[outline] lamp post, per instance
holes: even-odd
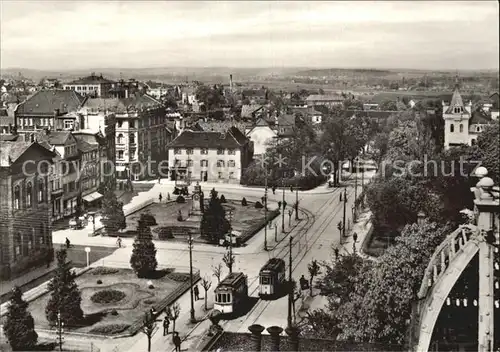
[[[355,179],[354,196],[354,207],[353,216],[353,220],[356,221],[356,215],[357,211],[356,207],[357,193],[357,182],[358,166],[358,162],[356,157],[355,164]]]
[[[347,196],[347,192],[345,188],[344,191],[344,201],[343,214],[342,233],[345,238],[346,232],[346,212]]]
[[[298,183],[296,186],[296,198],[295,209],[296,207],[295,212],[295,220],[299,221],[298,210],[298,206],[299,202],[298,195]]]
[[[194,305],[193,284],[193,272],[192,259],[192,255],[193,241],[191,233],[190,233],[188,238],[189,254],[190,275],[190,298],[191,304],[190,315],[190,319],[191,323],[195,323],[196,321],[195,316]]]
[[[292,326],[292,313],[293,295],[292,274],[292,248],[293,238],[294,237],[290,236],[289,243],[289,285],[288,304],[288,308],[287,325],[290,329]]]
[[[282,200],[282,208],[283,206],[282,213],[282,233],[285,233],[285,185],[284,178],[282,182],[283,187]]]
[[[91,265],[90,264],[89,255],[91,251],[91,247],[85,247],[86,257],[87,267]]]
[[[268,219],[267,212],[267,197],[268,187],[268,183],[267,168],[265,171],[265,190],[264,201],[265,221],[265,225],[264,227],[265,231],[264,246],[264,250],[267,251],[268,250],[267,245],[267,223]]]

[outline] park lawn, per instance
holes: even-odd
[[[151,227],[153,231],[157,227],[166,227],[170,226],[181,227],[188,227],[195,228],[197,233],[199,233],[199,223],[190,222],[189,220],[180,222],[177,219],[180,210],[184,220],[192,208],[192,203],[189,198],[185,203],[178,203],[174,202],[164,203],[154,203],[144,208],[140,211],[130,215],[126,218],[127,226],[127,230],[132,231],[136,229],[138,221],[142,213],[148,213],[154,216],[158,225]],[[256,209],[254,202],[248,202],[248,206],[242,206],[240,200],[228,200],[223,205],[226,209],[226,215],[229,219],[229,210],[232,210],[232,226],[233,230],[243,232],[251,228],[256,223],[264,219],[265,215],[264,209]],[[206,206],[208,206],[208,200],[205,200]]]
[[[70,331],[84,333],[98,333],[95,329],[103,326],[116,324],[123,325],[131,325],[136,321],[144,317],[145,312],[165,298],[174,291],[182,284],[182,280],[187,280],[189,275],[182,273],[177,273],[167,270],[165,276],[154,279],[139,279],[131,269],[108,268],[114,273],[102,274],[95,270],[103,270],[98,267],[90,270],[77,278],[76,282],[80,290],[82,298],[81,306],[86,316],[79,327],[64,327]],[[51,328],[45,316],[45,308],[50,297],[50,293],[48,293],[29,303],[29,309],[35,319],[35,326],[45,329]],[[98,304],[91,301],[91,295],[103,289],[111,289],[123,291],[126,295],[121,301],[107,304]],[[148,289],[147,281],[152,281],[154,289]],[[114,310],[118,311],[117,316],[110,313]],[[97,284],[97,280],[102,280],[102,284]]]

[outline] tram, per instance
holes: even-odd
[[[259,296],[269,296],[277,294],[282,288],[285,280],[285,276],[286,266],[284,260],[279,258],[271,258],[261,269],[259,275],[260,284],[259,289]]]
[[[215,290],[215,298],[214,309],[219,311],[224,314],[236,312],[241,305],[241,304],[247,300],[248,296],[248,281],[247,276],[240,272],[235,272],[227,275],[219,284]]]

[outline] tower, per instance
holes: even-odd
[[[458,75],[455,81],[455,88],[449,105],[443,103],[443,118],[445,123],[444,130],[444,148],[448,149],[453,146],[464,144],[470,145],[469,128],[469,121],[471,117],[472,104],[470,101],[466,106],[464,103],[459,90]]]
[[[233,91],[233,78],[231,73],[229,76],[230,90],[232,94]]]

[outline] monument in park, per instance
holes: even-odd
[[[189,214],[187,221],[192,222],[200,223],[202,219],[203,213],[203,204],[204,200],[203,193],[199,184],[199,182],[198,181],[194,187],[194,190],[192,194],[192,208]]]

